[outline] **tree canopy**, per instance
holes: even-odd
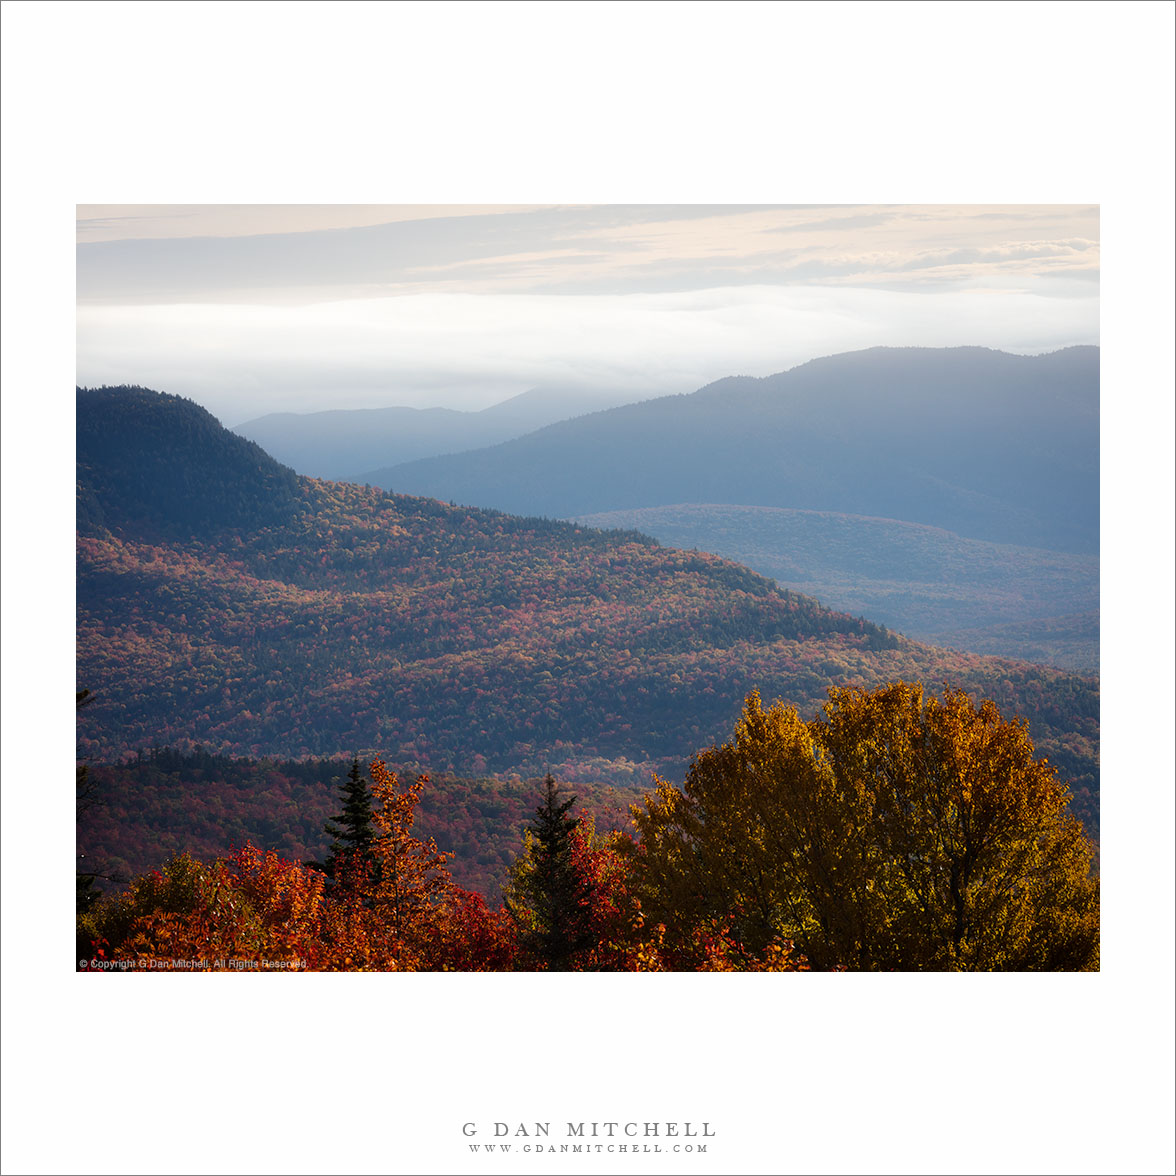
[[[925,695],[921,686],[896,683],[874,690],[832,688],[823,715],[809,723],[780,702],[765,710],[757,692],[748,697],[732,741],[698,755],[681,790],[664,782],[633,813],[641,841],[630,853],[639,894],[648,916],[665,922],[670,941],[686,942],[706,921],[728,916],[741,943],[761,953],[773,942],[790,939],[815,968],[916,970],[1081,970],[1098,968],[1099,886],[1093,871],[1094,847],[1067,808],[1069,797],[1048,761],[1037,758],[1023,722],[1003,719],[989,700],[976,705],[964,691],[946,689],[942,699]]]
[[[901,681],[873,691],[834,687],[820,717],[806,723],[794,708],[749,694],[731,741],[699,753],[680,788],[663,781],[632,812],[637,838],[596,834],[591,815],[571,816],[572,804],[549,774],[498,910],[456,885],[434,840],[413,835],[414,821],[429,780],[422,775],[406,787],[379,758],[370,762],[370,798],[356,762],[344,793],[356,801],[336,826],[341,836],[334,878],[249,845],[206,865],[185,854],[132,883],[128,894],[99,900],[78,913],[80,968],[168,966],[168,960],[196,959],[201,967],[275,966],[335,970],[1019,970],[1096,970],[1099,966],[1099,890],[1094,851],[1051,764],[1036,755],[1023,721],[1003,718],[994,704],[948,688],[940,699]]]

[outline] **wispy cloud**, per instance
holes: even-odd
[[[76,230],[78,244],[123,240],[163,240],[188,237],[217,238],[336,230],[398,222],[463,216],[492,215],[550,207],[542,205],[323,205],[287,204],[145,205],[77,205]]]
[[[1049,207],[988,212],[970,208],[909,206],[828,208],[676,206],[592,206],[447,213],[425,217],[387,211],[382,223],[292,232],[293,214],[266,216],[267,232],[233,236],[122,240],[81,244],[78,250],[78,289],[81,302],[308,301],[324,296],[364,298],[405,288],[452,290],[456,281],[477,293],[576,292],[621,293],[730,284],[893,283],[897,275],[919,282],[931,270],[962,282],[1008,274],[1028,262],[1048,257],[1052,268],[1087,269],[1098,264],[1098,210]]]

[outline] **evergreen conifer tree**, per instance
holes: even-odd
[[[342,812],[325,823],[324,830],[332,840],[328,857],[324,865],[325,872],[333,878],[343,861],[372,863],[375,832],[372,817],[372,800],[367,781],[361,774],[358,759],[354,759],[349,773],[341,788],[343,803]]]
[[[576,953],[592,946],[593,938],[589,928],[589,894],[587,886],[574,867],[572,851],[572,836],[579,822],[567,814],[577,800],[575,796],[561,802],[559,787],[549,773],[545,780],[545,795],[525,833],[525,849],[511,869],[505,904],[517,924],[523,946],[542,964],[550,970],[568,970]]]

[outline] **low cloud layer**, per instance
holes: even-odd
[[[812,286],[737,286],[658,294],[520,295],[429,293],[284,306],[238,304],[82,305],[78,312],[78,381],[87,384],[132,382],[191,397],[231,426],[269,411],[435,404],[477,409],[540,384],[653,394],[690,392],[708,381],[731,374],[766,375],[822,355],[879,345],[953,346],[980,345],[1027,353],[1098,341],[1098,285],[1079,282],[1061,297],[1045,283],[1039,290],[976,288],[943,293]]]

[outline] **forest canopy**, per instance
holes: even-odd
[[[757,693],[750,694],[732,740],[697,756],[681,789],[663,782],[634,813],[639,839],[630,852],[636,889],[649,917],[665,922],[672,941],[683,942],[706,920],[729,916],[740,941],[756,952],[772,941],[790,940],[816,968],[843,967],[866,970],[1078,970],[1098,967],[1098,881],[1093,875],[1094,847],[1068,809],[1069,797],[1049,762],[1036,758],[1024,723],[1004,720],[989,700],[976,705],[962,690],[926,697],[921,687],[898,682],[873,691],[832,688],[822,716],[808,723],[782,702],[765,709]]]
[[[832,688],[822,715],[806,723],[793,707],[749,694],[731,741],[699,752],[681,788],[661,780],[633,811],[633,834],[597,834],[590,814],[571,815],[573,804],[550,776],[508,875],[506,899],[497,909],[455,883],[444,853],[412,832],[416,812],[429,781],[423,776],[407,787],[379,759],[371,762],[371,836],[347,850],[339,843],[331,872],[247,846],[208,865],[184,855],[79,913],[79,965],[104,970],[186,955],[208,969],[276,966],[320,970],[1032,970],[1099,969],[1099,891],[1094,846],[1068,808],[1070,798],[1051,764],[1037,756],[1024,724],[957,690],[927,696],[921,686],[895,682],[872,691]],[[343,797],[359,797],[358,764]]]

